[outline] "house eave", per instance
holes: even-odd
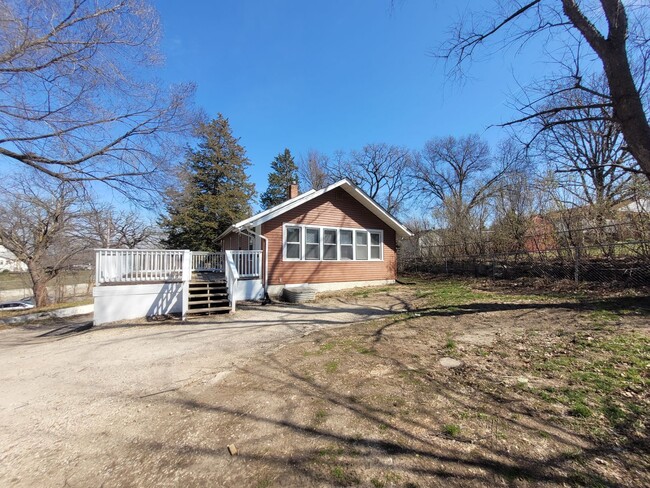
[[[311,190],[307,192],[276,206],[237,223],[220,235],[218,239],[221,239],[231,232],[256,227],[285,213],[286,212],[339,187],[343,189],[356,200],[369,210],[377,217],[394,230],[399,237],[410,237],[414,234],[404,226],[379,205],[363,191],[347,179],[343,179],[321,190]]]

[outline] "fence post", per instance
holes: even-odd
[[[574,266],[574,279],[576,284],[578,284],[580,279],[580,273],[579,269],[580,263],[580,246],[577,246],[575,250],[574,257],[575,261]]]

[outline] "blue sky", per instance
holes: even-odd
[[[462,8],[480,9],[481,1],[396,0],[392,5],[390,0],[234,0],[190,1],[162,0],[156,2],[164,30],[162,50],[166,60],[163,76],[170,83],[190,81],[197,83],[196,103],[212,117],[220,112],[229,118],[235,135],[240,138],[252,163],[250,173],[259,193],[266,188],[269,162],[287,146],[296,157],[312,148],[330,154],[336,150],[359,149],[366,143],[383,142],[419,149],[431,137],[479,132],[492,143],[504,136],[499,129],[486,130],[489,125],[505,120],[513,114],[508,105],[509,95],[515,88],[513,70],[524,84],[528,75],[538,73],[545,67],[529,56],[518,57],[516,67],[506,55],[493,56],[486,62],[475,62],[469,71],[470,77],[461,83],[446,78],[444,64],[433,57],[434,50],[446,37],[449,27]]]

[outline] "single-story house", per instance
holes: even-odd
[[[219,237],[220,252],[195,252],[188,250],[96,249],[95,324],[172,313],[190,314],[234,310],[237,301],[263,299],[265,295],[279,297],[285,288],[306,285],[318,291],[393,283],[397,276],[397,239],[412,236],[410,231],[359,188],[345,178],[323,189],[298,194],[297,185],[291,185],[287,201],[234,224]]]
[[[6,248],[0,244],[0,272],[6,271],[11,272],[27,272],[27,266],[21,261],[10,251]]]
[[[412,236],[410,231],[359,188],[345,178],[321,190],[311,190],[299,195],[297,185],[291,185],[287,201],[233,225],[219,237],[224,251],[263,250],[263,273],[262,280],[269,295],[274,296],[280,295],[284,287],[307,285],[319,291],[393,283],[397,275],[397,238]]]

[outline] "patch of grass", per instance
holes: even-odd
[[[262,480],[258,481],[257,485],[257,488],[268,488],[272,486],[272,482],[271,480],[267,478],[263,478]]]
[[[449,338],[448,338],[446,342],[445,347],[448,351],[452,351],[456,350],[457,345],[456,343],[453,339]]]
[[[334,361],[330,361],[325,364],[325,371],[328,373],[333,373],[337,371],[339,367],[339,361],[337,360],[332,360]]]
[[[388,483],[396,483],[400,481],[401,479],[401,475],[397,473],[393,472],[389,472],[384,475],[384,477]]]
[[[343,455],[345,451],[342,447],[334,446],[329,446],[318,450],[318,455],[322,457],[337,457]]]
[[[456,424],[447,424],[443,426],[443,433],[451,437],[456,437],[460,434],[461,430],[460,426]]]
[[[322,424],[326,419],[328,415],[326,411],[324,409],[321,409],[317,410],[314,416],[314,423],[317,424]]]
[[[364,346],[361,346],[357,348],[357,352],[358,352],[361,354],[376,354],[376,351],[370,348],[368,348]]]
[[[364,288],[355,291],[350,294],[353,296],[367,298],[371,294],[375,294],[384,293],[389,291],[392,289],[389,287],[373,287],[369,288]]]
[[[433,307],[454,306],[464,305],[480,299],[489,299],[492,294],[473,291],[469,285],[463,282],[454,280],[444,281],[420,282],[416,291],[416,296],[429,298],[429,305]]]
[[[334,347],[334,343],[329,342],[321,345],[319,349],[319,352],[323,353],[332,350]]]
[[[331,473],[332,477],[336,480],[337,483],[344,486],[357,485],[361,482],[357,475],[353,472],[347,470],[341,466],[336,466],[332,468]]]
[[[611,310],[603,309],[598,309],[591,312],[590,311],[589,318],[594,326],[601,327],[613,324],[619,320],[619,315]]]
[[[409,383],[415,386],[422,386],[423,382],[421,376],[422,376],[422,372],[416,370],[410,369],[403,369],[398,372],[399,376]]]
[[[57,285],[63,285],[84,284],[93,282],[93,270],[77,270],[62,272],[56,279],[51,281],[47,286],[54,287]],[[15,289],[30,288],[32,284],[28,273],[13,273],[0,273],[0,291],[14,290]]]
[[[386,486],[386,482],[377,478],[372,478],[370,481],[374,488],[382,488]]]
[[[588,418],[592,416],[592,412],[591,409],[581,402],[575,402],[569,410],[569,414],[575,417],[584,418]]]
[[[610,428],[625,424],[631,416],[638,417],[637,412],[644,412],[647,408],[643,401],[629,400],[636,394],[641,395],[648,387],[647,371],[650,367],[650,339],[639,334],[627,332],[613,331],[602,333],[586,342],[583,337],[574,336],[569,343],[569,336],[562,336],[560,345],[555,344],[548,349],[562,350],[561,355],[548,359],[538,370],[543,371],[545,375],[562,384],[556,388],[550,387],[539,390],[533,389],[539,398],[550,403],[558,403],[566,406],[570,415],[582,422],[582,426],[596,437],[606,435]],[[599,311],[596,316],[601,324],[615,320],[617,316],[609,311]]]
[[[603,402],[601,409],[602,412],[609,421],[611,423],[615,425],[621,423],[626,419],[627,415],[625,411],[618,405],[609,399]]]

